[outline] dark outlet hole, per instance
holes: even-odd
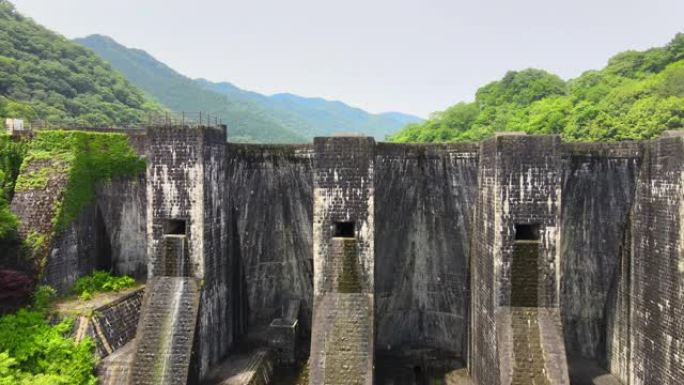
[[[170,220],[165,220],[164,225],[164,235],[186,235],[187,225],[187,221],[182,219],[168,219]]]
[[[540,224],[515,224],[515,240],[518,241],[522,240],[523,241],[540,241]]]
[[[355,222],[335,222],[335,228],[334,237],[344,237],[348,238],[355,237]]]

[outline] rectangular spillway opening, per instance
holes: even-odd
[[[540,224],[515,224],[515,241],[540,241],[541,236],[540,235]]]
[[[335,222],[334,227],[334,237],[347,238],[355,238],[355,222]]]
[[[163,234],[162,238],[163,246],[163,250],[161,270],[158,275],[173,277],[184,277],[192,275],[192,271],[188,246],[187,219],[172,218],[163,220]]]
[[[511,271],[511,306],[518,307],[538,307],[539,303],[538,297],[540,281],[540,228],[539,224],[515,224],[515,242],[514,242]]]
[[[187,220],[183,219],[168,219],[164,220],[163,227],[164,235],[187,235]]]

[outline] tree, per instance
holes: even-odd
[[[620,53],[611,58],[605,68],[599,71],[587,71],[577,78],[566,83],[556,76],[541,70],[531,69],[508,73],[500,80],[488,84],[478,89],[472,109],[465,120],[462,115],[450,113],[451,108],[458,111],[468,104],[460,103],[441,113],[433,114],[429,120],[421,124],[410,125],[390,138],[394,141],[403,142],[415,141],[422,142],[477,141],[500,131],[522,131],[533,134],[558,134],[567,140],[599,141],[616,140],[634,140],[652,138],[659,135],[663,130],[684,129],[684,34],[679,33],[666,47],[650,49],[642,52],[630,51]]]

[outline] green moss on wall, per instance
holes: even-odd
[[[360,275],[359,270],[358,253],[356,245],[356,240],[344,240],[344,253],[342,263],[342,268],[338,278],[338,293],[361,293],[362,291]]]
[[[36,252],[42,248],[45,244],[46,240],[46,234],[41,234],[33,230],[29,230],[24,241],[26,245],[34,252]]]
[[[102,133],[78,131],[64,131],[56,130],[39,132],[29,145],[28,150],[21,167],[23,171],[16,184],[17,191],[45,188],[51,178],[63,174],[69,179],[62,199],[57,201],[53,220],[53,224],[57,230],[65,228],[75,220],[83,209],[94,199],[97,184],[115,177],[124,176],[133,176],[145,170],[145,161],[137,155],[129,143],[127,135],[115,133]]]

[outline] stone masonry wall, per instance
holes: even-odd
[[[203,227],[204,223],[202,202],[203,198],[203,159],[201,150],[202,138],[200,131],[179,127],[159,127],[148,131],[147,202],[147,234],[148,276],[165,276],[163,237],[165,230],[164,226],[166,221],[173,220],[185,221],[185,235],[188,241],[188,247],[191,258],[191,276],[202,277],[204,272],[203,253]]]
[[[468,144],[450,145],[411,145],[379,143],[376,148],[375,173],[375,218],[376,228],[375,287],[377,348],[392,351],[415,347],[437,348],[453,352],[464,359],[467,355],[467,339],[469,304],[468,292],[469,284],[468,268],[470,248],[471,218],[477,194],[477,146]]]
[[[228,258],[228,225],[225,186],[225,131],[211,128],[163,127],[148,130],[148,189],[147,222],[149,278],[166,276],[170,279],[154,278],[158,285],[149,287],[145,296],[174,304],[167,308],[152,305],[153,300],[146,300],[140,327],[153,341],[138,342],[137,355],[145,358],[151,349],[155,352],[150,360],[163,367],[162,374],[155,377],[157,383],[181,383],[190,376],[190,381],[202,380],[208,373],[209,368],[225,355],[233,340],[230,281],[229,270],[232,264]],[[165,330],[159,330],[162,324],[149,321],[161,318],[180,333],[179,347],[165,345]],[[187,245],[187,254],[176,248],[174,253],[167,255],[166,237],[178,242],[185,238]],[[133,372],[133,378],[140,382],[147,374],[143,366],[139,366]],[[183,259],[171,265],[166,259],[176,257]],[[185,265],[185,254],[190,265],[181,269],[177,265]],[[197,309],[192,305],[197,292]],[[181,273],[187,278],[168,276]],[[192,362],[190,346],[194,354]],[[165,371],[169,364],[171,372]],[[175,268],[167,270],[167,265]]]
[[[558,306],[559,267],[560,263],[561,165],[560,138],[554,136],[500,135],[495,138],[498,142],[497,150],[498,164],[497,185],[499,189],[496,215],[500,215],[500,242],[494,244],[501,251],[500,257],[495,254],[495,279],[500,282],[498,289],[498,312],[512,312],[511,323],[497,323],[501,384],[524,385],[530,383],[530,378],[535,378],[535,383],[568,384],[568,372]],[[541,308],[558,322],[543,322],[535,311]],[[553,351],[549,351],[544,347],[553,347]]]
[[[501,216],[501,243],[496,246],[502,249],[501,261],[495,260],[496,276],[500,283],[498,290],[498,306],[511,306],[511,280],[516,278],[511,275],[516,233],[516,225],[538,225],[540,234],[538,266],[539,270],[538,305],[544,307],[558,306],[557,278],[560,253],[559,237],[560,233],[560,211],[561,175],[560,138],[552,136],[503,135],[497,137],[498,145],[498,175],[497,182],[500,187],[497,210]]]
[[[632,222],[632,254],[630,287],[631,307],[630,325],[631,365],[629,385],[661,384],[666,385],[681,384],[684,377],[684,167],[684,136],[674,136],[659,139],[646,144],[637,187]]]
[[[112,350],[119,349],[129,342],[135,337],[138,324],[144,291],[144,288],[133,292],[113,302],[95,310],[93,321],[98,323],[101,330]]]
[[[33,251],[30,259],[34,261],[30,268],[33,275],[39,275],[45,262],[45,272],[41,278],[43,283],[50,285],[61,291],[67,290],[73,283],[78,276],[78,266],[76,261],[66,256],[58,255],[51,260],[53,237],[53,218],[56,212],[55,204],[62,199],[68,183],[68,177],[66,173],[53,172],[48,174],[45,188],[38,189],[17,190],[10,205],[12,211],[19,221],[18,232],[21,239],[34,238],[39,234],[44,235],[44,242]],[[56,168],[55,164],[48,160],[34,160],[22,168],[22,173],[29,175],[49,166]],[[69,243],[66,240],[60,242]]]
[[[530,354],[529,349],[543,347],[546,339],[561,339],[560,327],[542,334],[537,330],[516,330],[516,319],[508,317],[510,306],[558,307],[558,282],[561,173],[560,141],[558,137],[545,137],[514,134],[501,134],[481,144],[480,159],[479,199],[475,215],[475,229],[473,234],[472,301],[471,373],[478,384],[518,384],[522,373],[535,376],[553,373],[560,378],[547,378],[553,383],[566,383],[567,369],[563,363],[535,362],[526,367],[514,364],[521,354]],[[524,228],[535,229],[522,244],[521,239]],[[523,270],[517,268],[521,257],[537,259],[523,262]],[[535,345],[525,345],[537,338],[543,339]],[[536,268],[532,275],[528,274],[530,268]],[[558,355],[549,356],[556,360]]]
[[[314,142],[314,302],[310,365],[310,385],[372,384],[374,360],[374,203],[374,142],[372,138],[350,137],[316,138]],[[344,233],[337,232],[344,228]]]

